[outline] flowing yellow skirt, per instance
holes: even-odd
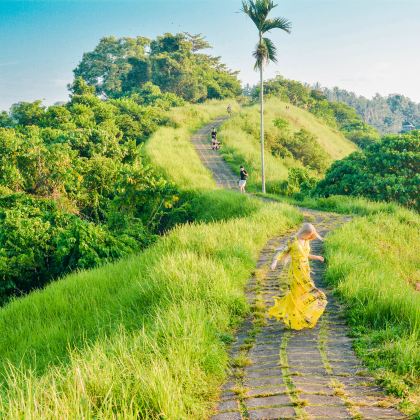
[[[324,293],[316,288],[313,282],[310,278],[308,266],[307,275],[304,270],[299,269],[297,274],[292,266],[289,273],[290,285],[290,289],[284,297],[274,297],[275,304],[268,310],[268,315],[282,322],[291,329],[298,330],[306,328],[313,328],[324,311],[327,304],[327,299]]]

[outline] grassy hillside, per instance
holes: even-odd
[[[0,309],[0,371],[3,377],[0,395],[0,418],[110,418],[116,415],[125,418],[157,418],[163,416],[169,419],[204,418],[211,408],[224,377],[227,364],[227,344],[235,326],[248,309],[243,289],[254,267],[258,253],[269,238],[277,234],[285,234],[301,220],[299,213],[288,205],[268,204],[231,192],[212,190],[210,181],[205,192],[190,193],[190,215],[197,223],[178,227],[142,253],[96,269],[67,276],[46,288],[14,301]],[[184,188],[189,187],[187,173],[191,174],[198,162],[186,144],[183,150],[191,154],[191,159],[173,159],[175,152],[169,145],[177,140],[180,128],[164,129],[165,135],[158,132],[147,147],[152,161],[156,158],[164,164],[157,164]],[[188,131],[224,109],[224,105],[205,107],[187,107],[177,111],[178,121],[188,124],[183,139],[187,139]]]
[[[266,102],[265,109],[265,126],[266,144],[268,145],[283,134],[283,129],[276,126],[276,120],[281,119],[287,122],[291,131],[296,132],[303,129],[313,135],[320,146],[326,153],[330,161],[343,158],[357,149],[357,147],[336,130],[327,126],[310,113],[292,105],[276,99],[271,99]],[[243,108],[238,114],[224,124],[220,132],[223,144],[222,151],[225,158],[237,172],[239,164],[244,164],[250,173],[249,186],[252,188],[259,184],[261,159],[260,158],[259,129],[259,105],[254,105],[247,108]],[[266,154],[266,178],[269,186],[287,179],[289,167],[303,167],[302,163],[291,157],[280,158],[272,154],[267,149]]]
[[[0,309],[0,372],[3,378],[0,390],[0,418],[150,418],[185,419],[206,418],[218,394],[219,385],[224,381],[228,358],[226,345],[240,319],[249,311],[243,291],[255,264],[259,251],[271,236],[288,234],[302,220],[299,212],[290,205],[269,203],[216,188],[209,173],[202,166],[189,140],[192,131],[225,111],[226,103],[212,103],[208,105],[188,106],[171,111],[176,125],[159,129],[146,145],[146,153],[151,163],[179,185],[188,201],[183,219],[196,222],[179,226],[142,253],[99,268],[70,275],[44,289],[12,302]],[[406,411],[414,415],[418,401],[420,376],[418,343],[419,339],[418,294],[413,288],[418,271],[418,255],[414,252],[419,224],[418,216],[393,204],[374,203],[359,199],[331,197],[323,200],[306,199],[301,205],[361,215],[332,235],[327,241],[328,279],[349,307],[349,319],[357,336],[358,351],[391,392],[403,397]]]
[[[233,110],[237,112],[239,108],[238,104],[233,101],[210,101],[202,105],[187,105],[181,108],[175,108],[170,111],[169,116],[174,122],[174,127],[170,127],[162,128],[152,136],[146,145],[146,152],[155,166],[159,168],[164,173],[166,177],[174,182],[181,188],[186,189],[203,190],[216,188],[216,184],[210,173],[202,164],[191,141],[191,136],[194,131],[221,115],[225,115],[226,111],[227,105],[231,104]]]

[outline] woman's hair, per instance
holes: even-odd
[[[303,235],[312,234],[314,233],[317,238],[321,240],[322,240],[322,238],[318,233],[316,230],[316,228],[310,223],[304,223],[299,230],[296,235],[298,237],[302,236]]]

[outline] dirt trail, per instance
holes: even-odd
[[[324,282],[324,265],[317,262],[312,264],[312,275],[317,286],[326,293],[328,300],[326,311],[314,329],[299,331],[286,330],[280,322],[268,319],[263,315],[273,303],[273,296],[282,296],[287,286],[287,270],[270,272],[269,266],[276,248],[285,243],[289,237],[278,237],[270,240],[261,253],[254,276],[250,279],[247,289],[247,296],[253,310],[251,316],[241,326],[231,350],[231,367],[228,381],[224,384],[219,403],[213,420],[268,419],[404,419],[404,415],[394,408],[392,402],[376,384],[363,367],[354,352],[342,308]],[[226,118],[220,118],[197,132],[192,139],[204,164],[212,173],[218,185],[228,189],[237,188],[238,179],[217,151],[211,150],[209,136],[211,128],[220,126]],[[305,209],[301,209],[306,220],[315,224],[323,237],[350,219],[344,216]],[[314,254],[322,254],[322,242],[314,241],[311,248]]]

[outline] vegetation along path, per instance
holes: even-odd
[[[314,281],[328,296],[328,305],[326,311],[314,329],[299,331],[286,330],[281,323],[266,318],[266,310],[273,302],[273,296],[284,294],[287,288],[287,270],[271,272],[269,266],[276,249],[287,241],[287,236],[271,239],[261,253],[255,273],[248,285],[247,295],[252,309],[251,315],[240,328],[231,350],[231,367],[228,381],[224,384],[220,401],[212,420],[271,419],[300,418],[305,419],[401,419],[405,417],[393,406],[393,401],[386,397],[382,389],[376,386],[372,377],[367,374],[354,352],[342,308],[324,282],[324,266],[316,261],[312,266]],[[212,150],[209,144],[209,133],[212,127],[220,125],[224,119],[218,119],[193,135],[193,141],[204,164],[211,171],[219,186],[230,188],[237,187],[237,178],[217,152]],[[302,209],[305,219],[314,223],[323,236],[349,219],[335,214]],[[322,242],[314,241],[312,247],[315,254],[322,252]]]

